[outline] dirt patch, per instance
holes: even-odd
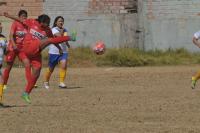
[[[11,77],[9,81],[9,88],[5,91],[4,104],[8,106],[5,108],[0,108],[0,114],[1,118],[0,127],[0,132],[9,133],[26,133],[24,132],[33,133],[172,133],[196,133],[200,132],[199,121],[200,123],[200,84],[197,84],[197,88],[195,90],[191,90],[190,85],[190,79],[192,74],[197,71],[200,67],[198,66],[187,67],[183,66],[178,66],[174,67],[153,67],[119,68],[69,68],[68,76],[66,80],[69,89],[58,89],[58,69],[54,72],[50,83],[51,87],[50,90],[44,90],[42,83],[44,75],[44,70],[38,82],[39,88],[35,89],[31,94],[32,104],[28,105],[21,100],[20,96],[25,86],[24,75],[24,69],[17,68],[12,70]]]

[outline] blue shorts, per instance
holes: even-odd
[[[54,54],[49,54],[49,59],[48,66],[51,68],[55,67],[61,60],[67,60],[68,58],[68,53],[63,53],[62,55]]]

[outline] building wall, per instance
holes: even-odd
[[[22,9],[27,10],[29,17],[34,18],[41,14],[43,11],[43,0],[0,0],[0,9],[1,11],[5,11],[12,15],[17,16],[20,9]],[[12,21],[12,20],[6,18],[1,16],[0,19],[1,24],[2,22],[3,28],[3,35],[4,33],[7,37],[8,36],[10,28]]]
[[[46,0],[44,3],[44,12],[48,14],[52,17],[52,22],[55,17],[59,15],[64,16],[65,20],[65,26],[71,31],[75,28],[78,32],[78,40],[75,45],[80,46],[89,46],[95,43],[96,41],[101,40],[105,42],[108,47],[138,47],[136,30],[138,23],[137,14],[133,13],[135,8],[134,8],[136,3],[135,0],[78,0]]]
[[[139,28],[142,32],[140,34],[140,39],[139,43],[141,47],[143,43],[143,48],[146,50],[156,49],[181,48],[185,48],[189,50],[190,51],[196,51],[199,49],[193,45],[192,42],[192,37],[194,33],[195,32],[199,30],[200,30],[200,19],[197,15],[200,11],[200,1],[190,0],[175,0],[171,1],[161,0],[142,0],[144,1],[139,1],[139,11],[138,9],[139,15]]]
[[[93,45],[96,41],[100,40],[104,41],[107,47],[138,47],[138,35],[136,31],[138,27],[138,16],[136,12],[137,10],[137,4],[136,0],[0,0],[0,10],[9,12],[11,14],[16,16],[20,9],[24,9],[28,11],[29,17],[35,18],[42,13],[46,13],[52,18],[51,23],[52,24],[55,17],[62,15],[65,19],[65,27],[70,31],[74,30],[74,29],[78,31],[78,40],[74,46],[89,46]],[[2,22],[4,27],[3,32],[6,36],[8,36],[11,24],[11,20],[4,17],[0,17],[0,21]]]

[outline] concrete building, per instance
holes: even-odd
[[[52,23],[56,16],[62,15],[65,19],[65,26],[71,31],[74,29],[78,31],[78,41],[73,45],[78,46],[89,46],[93,44],[98,40],[102,40],[106,43],[107,47],[114,47],[118,48],[123,47],[132,47],[146,50],[159,49],[165,50],[169,48],[185,48],[191,51],[196,51],[199,49],[193,45],[191,40],[194,33],[200,29],[200,17],[196,16],[199,11],[200,13],[200,1],[188,0],[173,0],[169,1],[163,0],[0,0],[0,7],[1,11],[4,10],[14,15],[21,9],[26,9],[28,12],[30,17],[36,17],[42,13],[48,14],[52,19]],[[4,32],[7,36],[8,34],[11,21],[0,16],[0,21],[4,24]]]

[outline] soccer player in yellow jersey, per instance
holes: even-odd
[[[199,42],[200,36],[200,31],[199,31],[195,33],[193,37],[193,43],[200,48],[200,40]],[[198,72],[193,76],[192,77],[192,81],[191,85],[192,89],[194,89],[198,79],[200,79],[200,71]]]

